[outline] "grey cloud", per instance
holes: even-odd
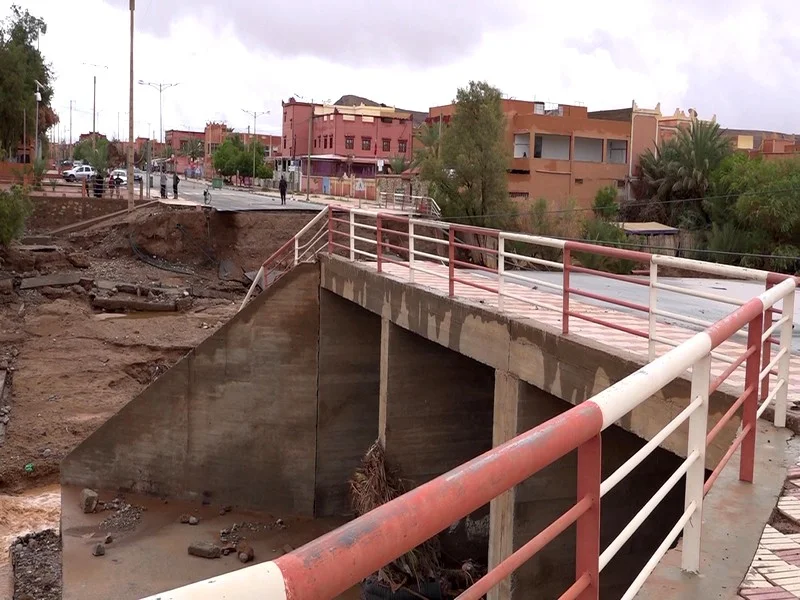
[[[423,66],[442,65],[462,57],[478,46],[484,33],[513,27],[515,23],[515,0],[495,0],[491,3],[475,0],[406,0],[402,2],[390,2],[386,0],[310,0],[255,2],[247,0],[139,0],[137,4],[138,27],[160,36],[168,36],[170,24],[183,16],[198,14],[222,27],[231,26],[233,32],[246,46],[284,58],[310,56],[356,66],[372,66],[384,64]],[[110,5],[127,10],[130,0],[104,0]],[[198,46],[202,46],[203,40],[197,39]]]
[[[584,38],[574,38],[567,40],[566,45],[583,54],[589,54],[599,50],[607,51],[614,64],[619,67],[638,71],[646,69],[646,61],[631,38],[616,37],[610,32],[603,30],[595,30]]]

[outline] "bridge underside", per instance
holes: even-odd
[[[412,485],[418,485],[543,422],[594,395],[644,365],[642,359],[578,336],[564,336],[548,325],[528,319],[513,319],[479,303],[452,300],[436,290],[413,286],[375,273],[369,267],[323,256],[318,264],[301,265],[276,283],[119,412],[73,452],[62,464],[62,484],[138,493],[190,502],[238,506],[277,514],[311,517],[351,516],[347,481],[374,439],[382,439],[389,460]],[[494,561],[522,545],[576,501],[576,456],[569,455],[451,528],[445,544],[481,562]],[[683,427],[605,498],[602,519],[602,544],[607,545],[676,468],[686,449],[686,431]],[[678,379],[603,434],[603,476],[609,475],[688,404],[689,381]],[[639,570],[683,510],[683,487],[678,486],[603,572],[604,595],[615,597]],[[514,597],[526,597],[526,590],[538,589],[544,597],[557,597],[573,580],[574,536],[567,532],[516,573]],[[708,450],[707,469],[716,464],[733,438],[738,422],[730,422]],[[712,396],[709,422],[716,422],[733,400],[723,389]],[[80,532],[64,522],[65,545],[83,543]],[[64,562],[65,599],[78,572]]]

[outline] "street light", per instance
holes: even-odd
[[[255,185],[256,171],[256,147],[255,143],[256,137],[256,121],[258,116],[270,114],[270,111],[264,111],[260,112],[256,111],[249,111],[245,109],[241,109],[246,113],[253,116],[254,121],[253,130],[253,137],[251,140],[253,147],[253,185]]]
[[[35,137],[35,160],[40,160],[40,145],[38,128],[39,120],[39,104],[42,100],[42,96],[39,90],[42,88],[49,89],[35,79],[34,81],[37,87],[35,94],[36,104],[36,114]]]
[[[159,91],[159,104],[160,126],[160,142],[164,144],[163,133],[162,100],[162,94],[164,90],[178,85],[178,83],[159,83],[147,82],[140,80],[137,82],[141,85],[149,86]]]
[[[97,80],[96,71],[93,75],[93,114],[92,135],[92,139],[93,149],[95,148],[96,140],[95,131],[96,133],[96,88]],[[108,66],[89,63],[84,62],[82,65],[92,67],[95,69],[104,69],[108,70]]]

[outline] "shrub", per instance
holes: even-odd
[[[608,220],[612,220],[617,218],[620,209],[617,201],[618,191],[617,187],[613,186],[606,186],[597,191],[592,207],[594,214],[597,218]]]
[[[615,247],[619,244],[626,243],[627,237],[623,229],[616,225],[601,219],[592,219],[586,221],[584,225],[583,236],[587,243],[595,243],[599,245]],[[575,256],[582,266],[596,270],[622,274],[631,272],[635,264],[633,261],[608,257],[595,254],[582,253],[578,252]]]
[[[24,231],[26,220],[32,209],[26,190],[19,186],[14,186],[9,190],[0,190],[0,246],[8,246],[12,240],[22,235]]]

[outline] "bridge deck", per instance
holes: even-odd
[[[506,281],[503,285],[504,294],[509,294],[525,300],[504,296],[502,313],[537,321],[560,329],[562,325],[561,296],[523,285]],[[570,335],[583,336],[604,344],[643,356],[648,357],[648,339],[577,318],[571,316],[569,324]],[[617,325],[640,331],[648,331],[648,319],[608,307],[581,302],[573,296],[570,300],[570,310],[595,318],[613,322]],[[419,271],[420,261],[415,262],[414,284],[430,288],[448,294],[448,266],[425,261],[423,268],[430,273]],[[456,281],[454,291],[457,298],[476,302],[499,309],[498,294]],[[800,422],[800,375],[795,365],[791,366],[788,399],[788,424]],[[680,343],[692,337],[697,331],[682,327],[658,322],[656,336]],[[746,346],[744,337],[724,342],[716,351],[733,359],[742,355]],[[485,287],[496,284],[477,272],[467,269],[456,269],[456,278]],[[382,269],[384,274],[400,281],[409,282],[409,268],[401,264],[384,262]],[[743,364],[727,378],[726,383],[735,387],[740,393],[744,388],[745,370]],[[730,364],[712,357],[712,377],[721,375]],[[667,344],[656,342],[657,357],[673,348]],[[528,302],[533,302],[557,308],[557,311],[536,307]],[[360,264],[373,270],[377,268],[376,263],[366,262]],[[770,390],[777,380],[775,375],[770,375]]]

